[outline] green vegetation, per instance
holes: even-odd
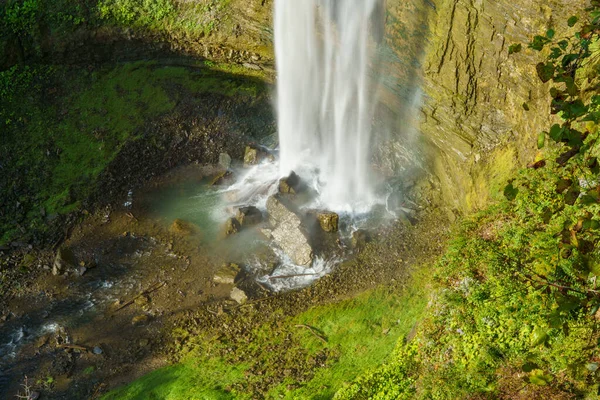
[[[421,324],[415,340],[408,345],[400,344],[388,363],[360,378],[337,394],[336,399],[457,398],[598,398],[600,330],[600,293],[597,289],[597,280],[600,275],[600,252],[596,246],[600,241],[600,188],[598,181],[598,124],[600,120],[600,96],[596,95],[598,82],[598,42],[600,38],[600,2],[592,1],[589,21],[580,23],[576,16],[566,21],[569,28],[578,28],[574,35],[559,39],[551,28],[545,36],[536,36],[528,47],[536,51],[548,49],[546,61],[537,65],[537,74],[542,82],[551,82],[552,112],[562,120],[538,136],[538,149],[545,149],[532,164],[508,184],[504,190],[505,200],[465,222],[436,268],[436,288],[432,294],[432,305]],[[520,53],[524,46],[516,44],[509,47],[509,54]]]
[[[5,194],[0,215],[0,245],[20,236],[25,232],[32,234],[45,231],[49,218],[75,210],[89,196],[99,175],[113,159],[127,141],[136,139],[145,122],[172,110],[181,97],[201,93],[214,93],[224,95],[258,96],[263,89],[256,83],[245,78],[219,72],[219,68],[164,66],[149,62],[137,62],[114,67],[105,67],[94,70],[39,66],[17,66],[0,73],[0,128],[2,137],[0,151],[3,169],[13,172],[0,177],[0,187]]]
[[[194,393],[190,398],[212,398],[204,392],[193,392],[192,380],[197,390],[216,390],[219,395],[241,398],[263,396],[268,398],[361,399],[434,399],[489,398],[526,399],[598,398],[600,391],[600,292],[597,281],[600,274],[600,186],[598,180],[600,96],[596,95],[600,77],[600,1],[593,1],[588,22],[572,16],[566,24],[573,34],[559,39],[554,29],[534,38],[529,47],[548,56],[536,69],[541,82],[551,82],[552,112],[562,120],[537,137],[538,157],[504,187],[504,199],[462,223],[445,254],[435,266],[428,307],[424,313],[423,278],[417,279],[416,292],[397,297],[383,289],[340,304],[318,307],[282,324],[261,326],[243,343],[199,337],[183,363],[165,371],[180,371],[183,378],[154,382],[160,371],[106,397],[128,399],[149,393],[161,398],[182,398],[172,393]],[[307,364],[312,373],[292,375],[281,380],[276,371],[300,364],[319,355],[324,360],[321,365]],[[291,331],[290,326],[315,326],[314,333]],[[414,338],[407,338],[409,323],[419,320]],[[523,52],[523,45],[510,45],[509,54]],[[386,359],[385,354],[397,339],[396,347]],[[381,334],[392,327],[393,337]],[[325,345],[315,335],[329,338]],[[398,329],[392,321],[402,321]],[[387,361],[377,367],[378,359]]]
[[[353,299],[313,308],[295,317],[269,316],[273,319],[248,333],[216,338],[209,332],[204,336],[192,338],[185,350],[186,354],[180,364],[153,372],[128,386],[108,394],[104,399],[140,399],[144,398],[197,399],[258,398],[324,399],[331,398],[340,386],[384,361],[399,339],[407,336],[426,306],[425,286],[427,282],[426,270],[421,272],[399,295],[393,290],[381,288],[361,295]],[[228,323],[226,313],[223,322]],[[182,331],[179,336],[188,335]]]
[[[228,21],[227,8],[231,0],[210,0],[181,2],[173,0],[60,0],[47,1],[34,0],[8,0],[0,5],[0,55],[6,43],[16,44],[21,62],[32,56],[41,56],[45,46],[61,46],[61,42],[66,42],[75,35],[78,29],[91,30],[110,27],[133,29],[141,32],[159,34],[166,38],[201,38],[211,34]]]
[[[208,35],[215,29],[217,24],[224,18],[223,12],[231,0],[209,0],[198,2],[176,2],[172,0],[146,0],[142,1],[130,0],[100,0],[97,5],[98,12],[101,19],[109,23],[127,27],[148,29],[162,33],[183,34],[195,37],[200,37]]]

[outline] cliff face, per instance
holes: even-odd
[[[567,18],[584,8],[584,0],[535,2],[519,0],[436,0],[429,17],[428,43],[425,49],[423,67],[423,90],[425,94],[420,130],[429,143],[433,144],[435,155],[432,160],[432,170],[441,183],[440,187],[445,204],[460,210],[471,210],[481,207],[500,193],[514,169],[532,161],[535,155],[535,139],[540,131],[548,129],[551,123],[548,88],[538,80],[534,67],[540,60],[540,54],[526,48],[526,44],[536,35],[543,35],[550,27],[560,33],[565,31]],[[508,47],[514,43],[523,43],[524,51],[519,54],[508,56]],[[531,111],[525,111],[524,102]]]
[[[483,206],[500,192],[513,170],[534,159],[534,137],[551,123],[547,88],[538,81],[534,68],[540,55],[528,49],[509,57],[508,46],[514,43],[527,43],[535,34],[544,34],[549,27],[564,32],[567,17],[581,10],[586,0],[532,2],[528,0],[385,0],[385,39],[380,49],[382,79],[381,98],[381,134],[376,144],[375,162],[384,173],[415,180],[429,174],[430,186],[439,191],[441,202],[456,211],[469,211]],[[268,76],[273,76],[272,15],[274,0],[230,0],[227,5],[198,16],[199,21],[210,21],[210,34],[195,35],[169,28],[157,31],[116,26],[86,24],[76,27],[72,34],[61,36],[40,26],[29,39],[37,43],[38,54],[28,54],[22,40],[13,35],[0,40],[0,54],[5,62],[41,58],[47,62],[77,62],[154,58],[160,52],[198,56],[212,60],[238,63],[250,68],[262,68]],[[530,111],[524,110],[523,103],[528,103]]]

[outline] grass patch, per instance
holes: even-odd
[[[418,273],[404,291],[397,293],[383,287],[363,294],[352,299],[313,308],[295,317],[282,318],[267,322],[240,338],[216,339],[208,336],[197,338],[192,349],[180,364],[156,371],[126,386],[106,395],[103,399],[219,399],[226,398],[247,399],[260,397],[273,398],[331,399],[339,388],[359,375],[381,364],[400,340],[406,337],[420,317],[426,305],[425,288],[429,280],[426,273]],[[325,343],[316,336],[326,338]]]

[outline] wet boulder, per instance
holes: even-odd
[[[218,186],[227,185],[231,184],[234,180],[234,176],[232,172],[227,170],[223,171],[222,171],[215,175],[211,181],[210,185],[213,186]]]
[[[52,271],[53,275],[59,275],[64,273],[68,270],[77,267],[77,264],[73,251],[65,247],[63,247],[58,250],[54,260],[53,265]]]
[[[311,264],[313,259],[313,250],[310,244],[309,238],[303,225],[301,217],[295,212],[292,206],[278,195],[273,195],[267,201],[267,211],[269,215],[269,221],[275,227],[271,232],[271,236],[276,244],[286,253],[295,264],[302,266],[307,266]]]
[[[247,206],[245,207],[240,207],[237,211],[236,218],[239,223],[241,227],[245,227],[258,224],[262,222],[263,218],[262,212],[256,207],[252,206]]]
[[[192,223],[181,219],[176,219],[170,227],[170,231],[175,234],[183,236],[190,236],[198,233],[199,231],[198,227]]]
[[[236,278],[240,272],[240,267],[236,264],[230,263],[222,265],[220,269],[214,274],[213,280],[215,283],[230,284],[234,284]]]
[[[248,299],[246,293],[242,290],[236,287],[235,287],[231,290],[230,294],[230,298],[235,301],[239,304],[244,304]]]
[[[339,216],[336,212],[321,211],[316,214],[317,219],[322,230],[326,232],[337,232],[339,227]]]
[[[225,224],[224,232],[226,237],[229,236],[233,235],[239,232],[241,228],[241,227],[237,219],[232,217],[227,220]]]
[[[219,161],[218,163],[220,167],[226,171],[230,169],[232,161],[232,160],[231,156],[227,153],[220,153],[219,156]]]
[[[299,192],[301,187],[301,179],[296,173],[292,171],[288,177],[281,178],[279,181],[279,192],[283,194],[294,194]]]
[[[244,159],[244,167],[247,167],[259,164],[261,162],[266,158],[266,152],[262,151],[263,150],[256,146],[247,146],[245,150]]]

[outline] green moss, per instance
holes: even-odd
[[[145,393],[146,398],[169,399],[184,399],[255,398],[262,395],[268,398],[311,399],[330,399],[342,385],[383,362],[399,340],[406,336],[422,314],[427,300],[423,294],[428,281],[426,273],[417,275],[400,295],[383,288],[360,295],[353,299],[313,308],[295,317],[287,318],[275,324],[267,323],[255,329],[252,334],[252,339],[242,345],[205,338],[197,338],[195,347],[181,364],[159,370],[107,395],[105,399],[137,399]],[[328,356],[322,367],[316,366],[301,373],[290,372],[289,377],[281,379],[283,370],[301,369],[320,356]],[[237,354],[222,358],[219,348],[237,346]],[[253,392],[258,387],[265,387],[265,392]],[[247,362],[235,361],[249,356]],[[303,376],[307,380],[297,381],[297,376]],[[270,385],[262,386],[262,382],[274,382]]]
[[[30,232],[43,231],[46,227],[45,215],[65,214],[77,209],[94,187],[97,177],[107,167],[127,141],[136,140],[140,128],[148,121],[170,112],[183,97],[204,93],[211,93],[229,96],[257,96],[264,92],[264,86],[241,75],[235,75],[203,67],[162,66],[151,62],[139,62],[101,68],[93,71],[60,67],[16,67],[0,75],[0,90],[3,96],[0,102],[2,137],[0,151],[5,169],[20,177],[17,181],[5,174],[0,180],[3,192],[13,197],[6,199],[6,211],[0,219],[1,244],[23,233],[19,226]]]
[[[588,245],[600,239],[599,224],[593,219],[600,211],[600,204],[581,199],[574,204],[567,204],[563,194],[556,191],[557,175],[550,160],[545,168],[522,170],[513,184],[519,189],[514,202],[503,201],[464,221],[451,243],[446,253],[436,265],[435,284],[430,304],[415,339],[416,346],[400,344],[389,361],[374,372],[367,373],[339,392],[339,399],[394,399],[398,398],[455,399],[473,396],[512,398],[517,390],[522,398],[563,398],[571,396],[597,398],[596,351],[600,334],[598,321],[594,316],[598,308],[596,291],[586,292],[586,286],[595,281],[598,272],[593,266],[598,257],[598,250]],[[546,155],[548,160],[554,159],[560,151],[551,148]]]
[[[176,2],[172,0],[146,0],[142,1],[128,0],[102,0],[98,2],[97,8],[100,18],[110,23],[122,26],[147,29],[163,33],[174,34],[182,34],[192,37],[200,37],[207,36],[213,32],[226,16],[224,12],[231,0],[211,0],[200,2]]]

